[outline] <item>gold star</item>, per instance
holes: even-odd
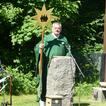
[[[50,22],[56,19],[58,19],[58,17],[52,15],[53,8],[52,8],[48,10],[46,10],[45,4],[44,4],[41,11],[39,9],[35,8],[35,10],[37,14],[37,15],[32,17],[36,20],[37,20],[38,24],[38,26],[42,26],[40,27],[45,28],[47,25],[48,27],[48,24],[52,23]]]

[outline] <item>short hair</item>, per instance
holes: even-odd
[[[63,25],[59,22],[53,22],[52,27],[56,24],[58,24],[61,28],[62,26]]]

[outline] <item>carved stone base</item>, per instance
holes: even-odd
[[[64,56],[57,56],[55,57],[51,60],[50,65],[48,70],[47,81],[47,95],[55,95],[59,96],[58,95],[63,97],[62,100],[62,106],[72,106],[73,95],[75,80],[75,65],[72,57]]]

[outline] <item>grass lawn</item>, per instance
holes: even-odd
[[[22,95],[20,96],[12,96],[12,100],[13,104],[12,102],[13,105],[11,106],[39,106],[38,103],[37,101],[36,103],[36,96],[34,95]],[[9,96],[5,95],[5,101],[9,101]],[[0,106],[1,106],[1,103],[3,99],[4,98],[0,96]]]
[[[36,100],[36,96],[34,95],[23,95],[19,96],[15,96],[11,97],[13,98],[13,105],[11,106],[39,106],[37,102],[34,100]],[[81,97],[80,100],[80,105],[79,102],[79,98],[78,97],[74,97],[74,106],[106,106],[106,101],[104,102],[102,102],[94,101],[91,96],[87,96],[85,97]],[[9,96],[5,96],[5,99],[9,101]],[[0,95],[0,105],[3,99]]]
[[[74,106],[106,106],[106,101],[103,102],[100,102],[100,101],[96,101],[92,98],[92,96],[80,97],[80,100],[79,100],[79,97],[74,97]],[[80,102],[79,102],[80,101]]]

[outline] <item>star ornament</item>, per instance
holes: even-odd
[[[37,14],[37,15],[33,17],[37,22],[39,24],[37,25],[43,28],[45,28],[47,25],[48,27],[48,24],[52,23],[50,22],[59,18],[57,17],[52,15],[53,8],[52,8],[48,10],[46,10],[45,4],[44,4],[41,11],[39,9],[35,8],[35,10]]]

